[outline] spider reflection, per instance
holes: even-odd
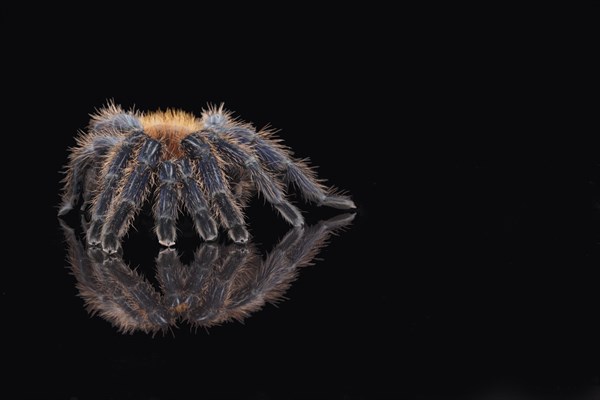
[[[128,265],[119,253],[108,254],[99,247],[87,247],[73,229],[61,220],[68,248],[68,259],[71,270],[77,281],[77,288],[90,314],[101,316],[124,333],[139,331],[149,333],[164,332],[181,322],[187,321],[192,327],[210,327],[230,321],[242,321],[252,313],[259,310],[267,303],[278,303],[298,274],[298,268],[309,265],[331,235],[350,224],[355,214],[343,214],[310,226],[292,228],[269,253],[262,257],[253,243],[224,245],[205,241],[196,250],[192,261],[188,264],[183,264],[176,249],[168,248],[161,250],[156,259],[156,278],[161,290],[156,289],[146,278]]]

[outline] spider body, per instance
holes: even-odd
[[[116,252],[134,217],[151,192],[154,198],[153,211],[156,223],[155,231],[160,243],[166,246],[174,246],[176,239],[176,221],[182,206],[192,218],[198,234],[207,241],[214,240],[218,235],[219,225],[226,229],[230,238],[237,243],[246,243],[249,237],[243,213],[248,199],[255,190],[261,195],[293,226],[302,226],[304,221],[301,211],[287,199],[286,190],[289,185],[295,186],[306,201],[342,209],[355,208],[351,199],[324,185],[305,161],[293,158],[291,151],[268,131],[256,131],[251,125],[235,119],[222,107],[205,109],[200,117],[178,110],[159,111],[148,113],[123,110],[120,106],[110,103],[92,116],[87,130],[77,138],[77,144],[71,151],[66,170],[60,215],[64,215],[83,199],[82,208],[90,210],[90,226],[87,233],[87,241],[110,253]]]

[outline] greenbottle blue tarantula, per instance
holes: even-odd
[[[90,244],[99,245],[108,253],[116,252],[134,217],[152,190],[154,194],[153,211],[156,223],[155,231],[160,243],[165,246],[173,246],[176,240],[176,222],[181,204],[192,218],[198,234],[206,241],[214,240],[218,234],[218,223],[227,230],[230,238],[237,243],[246,243],[249,237],[242,211],[253,190],[257,190],[292,226],[301,226],[304,222],[302,214],[286,197],[286,185],[294,185],[306,201],[342,209],[355,208],[353,200],[324,185],[305,161],[293,158],[291,152],[268,130],[255,130],[252,125],[233,118],[231,113],[221,107],[210,107],[202,112],[201,119],[190,113],[172,109],[147,113],[132,110],[126,111],[114,103],[109,103],[92,116],[87,131],[77,137],[77,144],[70,152],[59,215],[65,215],[83,198],[82,208],[90,208],[91,218],[87,239]]]

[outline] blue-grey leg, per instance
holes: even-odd
[[[224,132],[234,137],[241,143],[252,145],[258,157],[263,165],[268,169],[282,173],[286,182],[293,184],[297,187],[304,198],[319,205],[323,205],[341,209],[350,209],[356,207],[353,201],[347,196],[333,193],[317,179],[315,172],[304,161],[292,159],[287,150],[275,141],[264,138],[255,132],[245,128],[238,127],[225,130]]]
[[[188,278],[186,282],[185,291],[186,295],[185,302],[188,306],[186,314],[186,318],[192,321],[198,310],[204,304],[206,289],[208,285],[209,278],[217,264],[219,259],[220,246],[215,243],[202,243],[196,251],[194,255],[194,259],[187,269],[189,271]]]
[[[156,202],[153,209],[156,223],[155,230],[160,244],[169,247],[175,244],[176,238],[176,223],[178,212],[179,196],[178,187],[177,168],[176,164],[170,161],[165,161],[160,164],[158,170],[158,185]]]
[[[188,313],[189,322],[196,326],[209,326],[221,323],[236,316],[228,312],[227,308],[234,284],[238,280],[235,275],[245,266],[247,261],[251,254],[245,246],[229,245],[220,248],[221,253],[220,262],[210,269],[210,273],[206,278],[206,283],[203,289],[203,302]]]
[[[234,200],[231,192],[222,170],[219,166],[217,161],[210,148],[210,145],[201,140],[197,135],[191,135],[184,139],[181,143],[188,155],[198,161],[198,169],[208,194],[218,210],[224,227],[228,229],[228,233],[231,239],[237,243],[243,243],[247,242],[249,235],[245,227],[243,216],[238,204]]]
[[[157,278],[163,293],[162,303],[177,316],[188,311],[189,305],[186,301],[187,295],[185,288],[189,273],[189,269],[182,265],[176,250],[172,248],[161,250],[156,261],[156,272]]]
[[[210,207],[201,189],[198,184],[194,167],[188,159],[185,158],[178,161],[180,180],[182,183],[182,196],[185,207],[192,218],[196,229],[199,234],[204,240],[209,241],[215,240],[218,235],[218,231],[217,226],[214,220],[211,216]]]
[[[186,289],[190,295],[199,297],[203,290],[207,277],[216,266],[219,260],[220,251],[222,246],[216,243],[202,243],[194,253],[194,258],[189,267],[190,273],[190,278],[187,282]]]
[[[100,301],[96,304],[100,306],[99,313],[117,326],[124,332],[132,332],[136,330],[147,332],[155,332],[166,329],[174,322],[173,313],[162,304],[161,296],[148,281],[129,266],[118,256],[104,254],[104,262],[100,265],[107,275],[106,280],[101,286],[103,290],[102,293],[98,293]]]
[[[94,169],[94,165],[100,158],[104,157],[109,150],[122,139],[118,137],[99,137],[91,139],[90,144],[85,144],[73,152],[68,165],[64,181],[65,185],[65,189],[62,195],[62,200],[58,215],[61,216],[67,214],[74,206],[78,204],[80,197],[84,195],[84,200],[82,207],[86,200],[85,196],[91,192],[90,181],[89,177],[90,171]]]
[[[113,201],[105,224],[102,230],[102,249],[109,253],[113,253],[117,251],[119,246],[119,241],[124,235],[135,213],[141,206],[147,194],[152,171],[156,166],[159,160],[161,147],[160,143],[153,139],[146,137],[139,151],[137,158],[137,164],[126,178],[126,181],[118,198]]]
[[[287,200],[280,183],[278,179],[265,170],[257,158],[241,146],[223,138],[216,134],[207,132],[208,139],[214,144],[221,154],[228,158],[250,174],[251,179],[260,193],[264,196],[267,201],[273,205],[288,222],[294,226],[303,226],[304,220],[299,210]]]
[[[77,152],[69,164],[66,178],[65,179],[65,189],[62,196],[62,202],[58,214],[60,216],[67,214],[78,202],[80,197],[83,192],[86,174],[88,169],[92,164],[95,155],[91,147],[87,147]]]
[[[118,186],[120,180],[131,156],[134,148],[145,135],[142,131],[135,131],[122,142],[119,146],[114,148],[114,154],[109,155],[109,161],[103,181],[100,186],[100,191],[95,200],[92,209],[91,221],[87,234],[88,243],[95,245],[100,244],[102,230],[108,210]]]
[[[113,112],[108,112],[92,119],[90,126],[90,130],[97,133],[114,132],[126,133],[135,130],[142,130],[142,125],[138,118],[130,113],[121,112],[111,113]]]
[[[267,255],[264,260],[252,275],[248,276],[248,283],[241,287],[245,289],[232,294],[230,298],[230,305],[245,309],[249,312],[258,308],[266,302],[275,303],[280,300],[298,274],[298,269],[311,264],[318,253],[327,243],[332,234],[350,225],[355,214],[344,214],[308,227],[298,227],[291,229],[277,245]]]

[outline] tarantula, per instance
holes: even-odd
[[[71,270],[76,279],[79,294],[84,300],[89,313],[98,314],[126,334],[139,330],[148,333],[165,332],[179,321],[187,321],[192,327],[209,327],[233,320],[241,321],[268,303],[274,304],[279,302],[297,276],[299,268],[309,265],[331,235],[349,226],[353,219],[354,214],[343,214],[307,227],[296,227],[291,229],[270,252],[263,257],[251,242],[241,245],[209,242],[201,243],[195,252],[193,260],[187,265],[182,263],[176,250],[169,248],[163,249],[156,259],[156,277],[160,287],[160,292],[142,275],[128,265],[118,253],[108,254],[96,246],[85,247],[75,230],[65,223],[61,223],[68,247],[68,258]]]
[[[82,198],[82,208],[91,210],[91,224],[86,238],[89,244],[99,245],[108,253],[116,252],[136,213],[140,210],[150,191],[154,190],[155,233],[163,246],[174,246],[176,239],[176,221],[181,203],[192,218],[198,234],[207,242],[217,238],[219,224],[228,231],[229,236],[235,243],[245,243],[249,237],[242,211],[246,205],[252,191],[257,190],[292,226],[301,226],[304,222],[302,214],[286,197],[286,185],[295,185],[304,199],[317,204],[343,209],[355,208],[353,201],[347,196],[323,184],[306,160],[292,158],[292,152],[269,130],[255,130],[251,124],[240,121],[222,106],[205,108],[199,118],[192,114],[175,109],[145,113],[133,110],[125,111],[118,105],[110,102],[91,117],[87,131],[77,137],[77,144],[70,152],[59,215],[67,214]]]

